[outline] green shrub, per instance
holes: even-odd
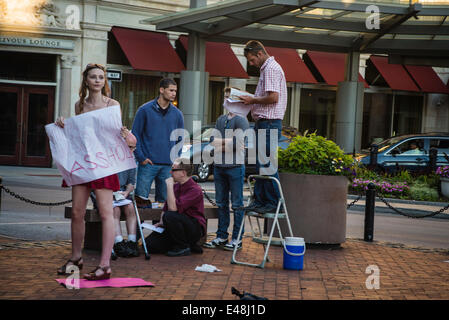
[[[279,159],[279,165],[280,171],[291,172],[302,174],[333,175],[344,175],[349,176],[353,173],[352,168],[353,158],[349,155],[345,155],[343,151],[334,142],[314,133],[310,134],[306,133],[305,135],[299,135],[294,137],[287,149],[278,151]]]
[[[415,184],[410,187],[410,195],[413,200],[422,201],[438,201],[439,199],[438,191],[437,190],[432,188],[425,184],[415,182]]]

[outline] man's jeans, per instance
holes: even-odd
[[[229,196],[229,192],[231,192],[231,203],[234,214],[234,219],[232,235],[232,240],[237,240],[240,226],[243,221],[243,210],[235,210],[235,209],[243,206],[243,189],[245,168],[243,164],[242,166],[229,168],[223,167],[214,167],[214,177],[216,197],[216,201],[218,208],[218,216],[219,214],[217,236],[218,238],[227,239],[229,234],[227,231],[230,223]]]
[[[276,208],[280,197],[278,187],[275,181],[266,179],[257,179],[254,188],[255,202],[260,205],[265,205]],[[258,131],[265,128],[265,134],[260,142],[261,144],[265,142],[266,159],[269,159],[268,155],[270,154],[270,145],[271,129],[276,129],[277,135],[278,135],[276,140],[279,141],[281,137],[282,124],[282,120],[267,120],[263,121],[257,121],[255,125],[256,141],[257,150],[259,151],[259,136]],[[261,174],[260,167],[267,167],[271,164],[272,166],[276,165],[274,168],[273,173],[268,175],[279,179],[279,177],[277,168],[277,163],[275,164],[269,162],[265,164],[260,163],[260,159],[259,152],[257,152],[257,160],[256,164],[257,174]],[[277,147],[273,149],[277,151]]]
[[[149,164],[143,165],[139,163],[138,165],[136,187],[136,195],[141,197],[148,198],[153,180],[155,180],[155,201],[162,203],[166,202],[166,197],[167,191],[166,184],[165,180],[171,176],[170,171],[172,166],[168,165],[153,165]]]

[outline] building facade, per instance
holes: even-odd
[[[0,0],[0,72],[1,130],[4,138],[0,143],[0,164],[47,167],[53,165],[44,126],[60,116],[69,117],[74,115],[74,105],[77,100],[82,71],[88,63],[95,62],[107,66],[113,98],[121,103],[123,124],[131,127],[137,107],[157,96],[159,79],[170,76],[180,83],[180,71],[185,70],[188,40],[185,34],[156,32],[153,26],[139,23],[144,19],[187,9],[189,0],[156,1],[144,0],[72,0],[32,0],[26,1]],[[439,78],[438,89],[432,81],[426,83],[426,72],[415,78],[413,72],[402,65],[411,84],[402,88],[377,61],[383,57],[362,55],[360,61],[360,81],[364,82],[362,149],[377,140],[400,134],[423,132],[449,132],[449,95],[445,91],[449,76],[448,68],[431,68]],[[280,62],[286,72],[288,84],[288,105],[283,124],[299,128],[300,132],[314,131],[331,139],[335,139],[335,113],[337,85],[344,77],[344,56],[289,49],[269,48],[269,52]],[[254,92],[258,78],[257,72],[248,67],[243,52],[243,44],[210,43],[206,49],[206,66],[209,88],[205,94],[208,102],[206,110],[202,110],[203,124],[212,123],[222,112],[223,90],[227,85]]]

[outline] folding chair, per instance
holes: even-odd
[[[246,215],[248,217],[248,221],[250,225],[252,236],[252,241],[263,244],[264,248],[264,255],[261,263],[255,264],[236,260],[236,256],[238,249],[236,245],[234,248],[231,260],[231,264],[239,264],[262,268],[264,268],[266,262],[269,261],[268,252],[271,245],[281,245],[285,246],[281,230],[279,223],[279,219],[286,219],[290,236],[293,237],[293,234],[290,222],[288,216],[287,208],[285,202],[281,185],[278,179],[270,176],[254,175],[250,175],[247,179],[250,191],[250,196],[248,200],[248,204],[253,197],[254,199],[254,192],[250,182],[255,179],[264,179],[271,180],[278,185],[280,196],[277,206],[276,211],[272,213],[266,213],[262,214],[254,211],[245,211],[243,221],[240,227],[238,238],[239,240],[241,237]],[[272,219],[273,222],[268,236],[264,236],[262,227],[261,229],[260,219]],[[252,222],[252,218],[256,218],[258,229],[258,235],[254,230]],[[273,238],[274,231],[277,226],[279,234],[279,238]],[[281,205],[284,212],[281,212]]]

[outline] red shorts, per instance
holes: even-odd
[[[111,189],[112,191],[116,191],[120,190],[120,185],[117,173],[109,176],[95,180],[85,183],[79,185],[81,185],[85,186],[91,189]],[[64,187],[69,187],[66,183],[64,179],[61,186]]]

